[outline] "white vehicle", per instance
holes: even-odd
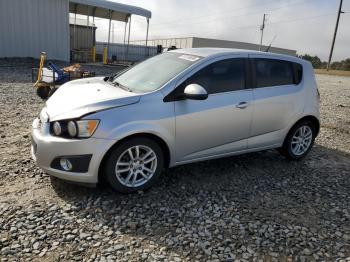
[[[309,152],[319,131],[319,98],[313,69],[310,63],[296,57],[252,51],[202,48],[177,50],[153,57],[111,78],[95,78],[72,81],[62,86],[47,102],[39,117],[34,121],[32,135],[33,139],[32,154],[38,165],[49,174],[67,180],[84,183],[96,183],[104,177],[115,190],[126,193],[149,188],[161,174],[162,169],[188,163],[245,153],[271,149],[277,149],[290,160],[300,159]]]

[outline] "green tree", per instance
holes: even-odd
[[[297,55],[298,57],[311,62],[314,68],[317,69],[326,69],[327,67],[327,62],[325,61],[321,61],[321,59],[317,56],[312,56],[308,54],[303,54],[305,55]],[[340,61],[336,61],[332,62],[330,68],[334,70],[339,70],[350,71],[350,58],[346,58],[345,60]]]
[[[323,63],[319,57],[317,56],[312,56],[308,54],[303,54],[305,55],[299,55],[299,57],[310,62],[311,62],[311,63],[315,69],[317,69],[322,68],[323,64]]]

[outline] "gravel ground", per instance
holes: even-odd
[[[81,260],[88,261],[235,261],[350,261],[350,84],[350,78],[321,75],[317,76],[321,97],[322,128],[314,148],[306,158],[299,162],[288,162],[275,151],[267,151],[177,167],[164,174],[158,184],[149,191],[130,195],[116,194],[107,187],[85,188],[52,179],[36,167],[30,156],[30,124],[43,106],[43,102],[35,96],[30,81],[30,68],[37,65],[37,61],[14,61],[0,60],[0,247],[1,261],[27,260],[36,261]],[[112,72],[116,68],[88,67],[100,74]]]

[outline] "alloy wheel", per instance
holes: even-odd
[[[310,147],[313,137],[312,129],[308,126],[304,125],[297,129],[292,138],[291,145],[291,149],[293,154],[297,156],[300,156],[307,152]]]
[[[137,145],[129,148],[122,153],[119,157],[116,164],[115,169],[115,174],[119,182],[123,185],[132,188],[141,186],[148,182],[152,178],[156,171],[157,167],[157,156],[155,152],[149,147],[144,145]]]

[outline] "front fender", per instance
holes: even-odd
[[[162,139],[169,149],[170,155],[170,165],[175,162],[175,128],[174,103],[163,103],[161,94],[154,94],[147,96],[143,96],[139,103],[96,113],[92,115],[87,116],[86,119],[100,119],[101,121],[93,137],[99,139],[105,139],[116,142],[133,135],[138,134],[150,134]]]
[[[112,140],[110,141],[115,141],[110,147],[107,151],[117,142],[128,137],[139,134],[141,135],[144,134],[154,135],[163,141],[167,146],[169,150],[170,156],[170,167],[175,163],[175,143],[173,134],[166,128],[161,125],[155,125],[150,123],[134,122],[132,123],[127,123],[123,125],[117,127],[110,131],[110,132],[105,139]]]

